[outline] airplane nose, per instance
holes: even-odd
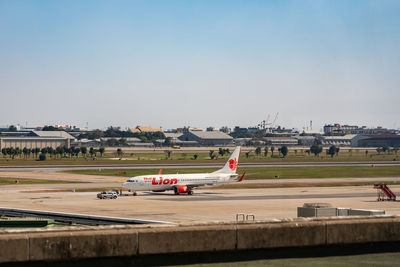
[[[121,185],[124,187],[128,187],[126,186],[127,184],[127,182],[125,182]]]

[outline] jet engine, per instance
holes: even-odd
[[[187,186],[175,186],[174,188],[174,192],[177,196],[178,195],[182,193],[186,193],[190,195],[192,194],[192,193],[191,189]]]

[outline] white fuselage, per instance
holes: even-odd
[[[238,176],[237,174],[215,173],[201,173],[197,174],[174,174],[162,175],[164,174],[138,176],[130,178],[127,181],[123,183],[123,186],[131,191],[154,191],[173,190],[177,186],[187,186],[191,188],[202,186],[213,186],[228,183],[234,181]]]

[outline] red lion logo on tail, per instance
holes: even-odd
[[[236,158],[232,159],[230,159],[229,162],[229,167],[232,171],[236,171],[236,170],[238,166],[238,162]]]

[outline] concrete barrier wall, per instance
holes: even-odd
[[[4,230],[0,232],[0,263],[11,262],[60,260],[143,255],[192,252],[207,252],[296,247],[379,242],[400,242],[400,217],[393,216],[388,217],[351,217],[327,219],[319,218],[300,218],[292,220],[211,224],[156,226],[114,226],[29,230]]]

